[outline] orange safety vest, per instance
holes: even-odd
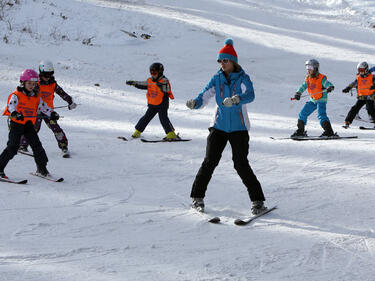
[[[53,84],[43,85],[39,83],[41,82],[38,82],[39,90],[42,98],[44,102],[46,102],[49,107],[53,109],[54,108],[54,104],[53,103],[55,90],[56,86],[56,82],[52,83]]]
[[[11,114],[8,110],[8,106],[11,96],[14,94],[18,97],[17,112],[21,113],[25,116],[36,116],[39,103],[40,103],[40,96],[39,94],[35,96],[28,96],[23,93],[18,91],[14,91],[13,93],[9,95],[7,105],[2,115],[6,115],[10,116]],[[26,124],[26,122],[30,121],[34,124],[35,124],[37,117],[33,117],[29,118],[25,117],[23,121],[14,119],[12,119],[12,121],[20,124]]]
[[[374,94],[375,91],[374,90],[370,90],[370,88],[373,84],[373,74],[369,74],[369,75],[365,77],[361,77],[360,75],[357,75],[357,95],[360,96],[368,96]]]
[[[164,94],[159,87],[158,88],[157,82],[162,83],[166,82],[162,79],[156,82],[153,81],[152,78],[148,78],[147,81],[147,98],[148,104],[155,105],[160,105],[162,102],[164,95]],[[169,90],[168,94],[169,98],[174,99],[173,93],[172,93],[170,85],[168,80]]]
[[[322,92],[323,90],[322,82],[323,78],[326,78],[326,76],[320,73],[315,77],[306,76],[306,81],[309,95],[315,100],[322,98],[323,94]]]

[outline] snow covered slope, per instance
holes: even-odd
[[[341,93],[341,89],[354,80],[357,61],[367,60],[372,66],[375,62],[374,1],[338,0],[192,0],[188,1],[156,0],[124,1],[75,0],[23,1],[12,7],[4,21],[0,21],[2,41],[0,45],[0,96],[4,107],[8,96],[15,88],[23,68],[36,68],[41,59],[54,61],[57,82],[81,105],[74,110],[58,110],[65,117],[58,121],[68,136],[72,159],[62,159],[53,135],[44,124],[39,134],[50,160],[47,168],[54,174],[65,178],[64,183],[52,183],[28,175],[36,168],[31,157],[17,155],[5,169],[8,177],[28,178],[29,183],[23,187],[0,182],[0,280],[56,281],[191,280],[289,280],[338,280],[373,280],[375,271],[375,215],[373,209],[375,138],[372,131],[360,131],[355,128],[362,124],[355,120],[351,130],[341,129],[344,116],[355,102],[355,98]],[[209,186],[206,199],[208,214],[223,216],[223,225],[209,225],[205,219],[189,210],[191,185],[204,157],[207,129],[215,110],[214,101],[201,111],[190,111],[185,106],[186,100],[195,97],[218,69],[216,61],[217,53],[227,37],[233,38],[239,61],[254,83],[256,98],[248,107],[251,124],[250,162],[263,187],[269,206],[277,204],[279,209],[245,227],[234,226],[233,219],[250,214],[250,204],[247,193],[233,167],[229,144]],[[305,76],[304,62],[313,56],[321,62],[321,70],[337,88],[329,96],[328,113],[335,131],[342,135],[359,135],[355,140],[311,142],[273,141],[269,137],[289,136],[295,129],[298,113],[304,103],[289,101]],[[124,142],[116,138],[120,135],[131,136],[135,124],[146,110],[145,92],[125,85],[125,80],[141,80],[147,78],[149,65],[156,61],[163,62],[176,99],[170,105],[170,118],[178,133],[194,140],[186,143],[145,144],[135,140]],[[151,138],[165,135],[156,117],[143,133]],[[314,113],[309,119],[307,130],[313,136],[322,132]],[[0,127],[0,144],[5,147],[7,139],[6,118]],[[152,35],[148,41],[140,38],[141,33]],[[57,96],[54,105],[65,105]]]

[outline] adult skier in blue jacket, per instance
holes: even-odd
[[[234,165],[236,170],[246,187],[252,204],[251,210],[253,214],[257,214],[267,209],[264,205],[265,198],[260,184],[252,170],[247,158],[249,147],[249,122],[247,113],[246,104],[254,100],[254,92],[252,83],[249,76],[244,71],[238,63],[238,58],[234,48],[232,39],[227,39],[224,46],[219,52],[217,60],[221,68],[212,78],[197,98],[188,100],[186,104],[188,108],[193,109],[203,108],[208,102],[210,98],[215,97],[217,105],[217,108],[213,122],[209,129],[210,133],[207,139],[206,155],[193,184],[191,193],[192,203],[192,207],[200,211],[204,212],[204,200],[206,190],[215,168],[221,159],[222,153],[228,141],[231,143]]]

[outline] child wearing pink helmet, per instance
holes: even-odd
[[[0,155],[0,178],[8,179],[4,172],[5,167],[8,163],[17,153],[20,143],[21,136],[24,135],[33,150],[34,157],[37,167],[37,174],[48,177],[49,173],[46,167],[48,160],[46,153],[42,145],[34,128],[35,121],[40,113],[43,113],[52,119],[57,120],[59,119],[59,115],[55,112],[44,102],[39,93],[38,82],[38,75],[33,69],[25,69],[20,76],[20,85],[9,96],[7,104],[3,114],[9,116],[9,136],[7,146]]]

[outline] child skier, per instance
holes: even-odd
[[[38,84],[40,91],[41,96],[50,108],[54,109],[54,94],[56,93],[64,100],[68,103],[68,109],[71,110],[77,106],[70,95],[69,95],[59,86],[55,80],[54,75],[54,68],[52,62],[48,61],[42,61],[39,65],[39,80]],[[58,144],[58,146],[62,151],[63,157],[69,157],[68,146],[68,140],[64,132],[56,121],[57,120],[51,120],[50,118],[37,118],[35,125],[35,130],[39,132],[41,125],[43,119],[49,129],[51,129],[54,134]],[[27,149],[28,143],[24,137],[22,137],[21,140],[20,150],[24,151],[28,151]]]
[[[293,137],[306,136],[305,127],[307,120],[308,116],[312,114],[318,108],[318,118],[322,127],[325,130],[321,136],[327,136],[329,137],[337,135],[333,132],[330,121],[326,113],[327,94],[335,89],[331,82],[328,81],[325,75],[319,73],[319,63],[316,59],[311,59],[305,62],[307,73],[304,83],[300,86],[296,93],[294,97],[296,100],[300,100],[301,95],[307,88],[310,99],[305,105],[300,112],[298,117],[297,130],[290,136]]]
[[[357,114],[360,110],[365,104],[369,114],[374,121],[375,119],[375,110],[374,106],[375,90],[375,77],[369,70],[368,64],[365,61],[358,64],[357,67],[358,72],[355,81],[350,84],[344,89],[342,91],[343,93],[347,93],[353,88],[357,88],[357,100],[356,104],[352,107],[345,118],[344,127],[348,128]]]
[[[214,122],[209,129],[210,133],[207,139],[206,155],[193,184],[190,197],[192,198],[192,202],[191,207],[202,212],[204,211],[204,199],[208,184],[216,167],[221,159],[222,153],[228,141],[232,148],[232,158],[234,162],[234,166],[242,181],[246,187],[252,204],[251,208],[252,214],[259,214],[267,209],[264,205],[265,198],[260,184],[251,168],[247,157],[249,148],[249,122],[247,113],[246,104],[254,100],[254,91],[250,78],[237,63],[238,58],[234,48],[232,39],[227,39],[224,46],[219,52],[217,60],[221,68],[212,78],[197,98],[188,100],[186,104],[188,108],[193,109],[203,108],[208,102],[209,98],[215,97],[217,108]]]
[[[8,179],[4,172],[4,170],[7,164],[17,153],[20,143],[21,136],[24,135],[31,147],[33,151],[38,173],[44,176],[48,176],[49,173],[46,167],[48,160],[47,156],[43,147],[34,128],[34,125],[36,121],[36,116],[42,113],[49,117],[52,120],[59,120],[59,115],[55,112],[42,100],[38,87],[38,75],[33,69],[25,69],[20,76],[20,84],[14,92],[10,94],[6,108],[4,111],[3,115],[8,115],[10,119],[9,124],[9,137],[7,146],[0,156],[0,177]]]
[[[169,99],[174,99],[169,81],[163,74],[164,70],[164,66],[160,63],[157,62],[152,64],[149,69],[150,71],[151,77],[146,80],[148,81],[134,81],[130,80],[126,81],[126,85],[131,85],[139,89],[147,89],[147,96],[148,108],[145,114],[138,122],[135,127],[135,131],[132,136],[134,138],[139,138],[141,134],[149,123],[154,117],[158,112],[160,121],[163,127],[166,134],[164,140],[168,141],[172,141],[178,139],[178,136],[175,134],[174,129],[168,117]]]

